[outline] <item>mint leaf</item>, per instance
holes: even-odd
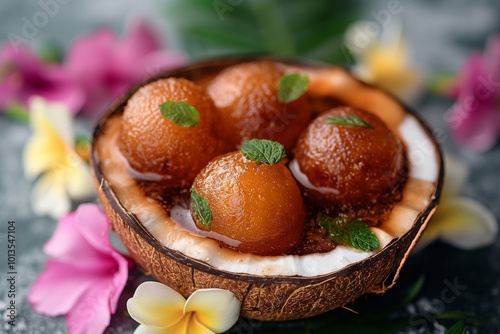
[[[306,92],[309,82],[308,76],[303,76],[299,74],[294,73],[285,75],[279,80],[278,87],[278,97],[281,102],[286,103],[292,102],[296,100]]]
[[[199,120],[199,112],[192,106],[185,102],[180,101],[180,102],[171,101],[167,101],[160,105],[160,111],[164,117],[168,120],[177,124],[185,128],[188,127],[194,127],[198,124]]]
[[[241,148],[241,153],[248,159],[255,162],[259,165],[262,163],[273,165],[280,162],[286,157],[286,153],[284,147],[280,143],[268,140],[262,139],[253,139],[244,143]]]
[[[352,219],[345,217],[332,217],[321,214],[319,214],[317,220],[320,226],[326,229],[333,241],[334,241],[338,244],[351,247],[365,251],[378,250],[380,246],[377,238],[375,235],[361,219]]]
[[[192,208],[194,214],[194,218],[198,223],[202,225],[209,230],[209,226],[212,221],[212,213],[208,203],[206,199],[199,194],[196,190],[192,188],[191,190]]]
[[[362,119],[359,117],[355,115],[348,115],[346,116],[336,116],[327,118],[323,121],[327,124],[333,124],[346,126],[363,127],[368,128],[374,130],[373,126],[367,123]]]

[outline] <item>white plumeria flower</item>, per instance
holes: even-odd
[[[480,203],[472,199],[459,197],[461,191],[466,182],[468,175],[468,168],[453,156],[445,155],[445,176],[440,203],[438,208],[421,237],[417,246],[417,250],[424,248],[425,246],[438,239],[448,243],[456,247],[466,250],[474,249],[492,244],[496,239],[498,229],[498,225],[496,220],[492,213],[484,206]]]
[[[195,291],[187,300],[177,292],[164,284],[150,281],[142,283],[136,290],[133,297],[127,301],[127,308],[130,316],[140,324],[133,334],[204,334],[225,332],[235,324],[239,316],[241,303],[231,291],[220,289],[203,289]]]
[[[30,100],[29,108],[30,112],[30,123],[33,133],[25,146],[23,160],[25,176],[29,179],[35,179],[39,177],[32,190],[32,203],[34,212],[39,215],[49,215],[56,219],[69,212],[71,208],[71,199],[80,200],[88,198],[95,193],[89,167],[74,151],[73,119],[66,105],[59,103],[49,103],[41,97],[35,97]]]

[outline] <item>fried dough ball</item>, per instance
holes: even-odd
[[[207,88],[207,92],[213,100],[221,116],[221,121],[224,129],[223,134],[234,150],[238,149],[246,141],[253,138],[268,139],[281,143],[289,153],[300,133],[307,125],[310,119],[311,109],[307,96],[304,94],[296,100],[289,103],[279,102],[277,89],[278,83],[285,73],[278,64],[266,61],[259,61],[240,64],[227,68],[214,78]]]
[[[206,92],[191,81],[181,78],[169,78],[155,81],[139,89],[129,100],[124,109],[122,121],[122,129],[119,148],[133,169],[141,173],[151,173],[158,174],[173,184],[178,185],[185,185],[190,184],[196,175],[212,158],[218,154],[219,142],[216,136],[216,114],[212,103]],[[165,118],[160,111],[160,105],[166,101],[185,102],[194,107],[199,113],[199,123],[193,127],[183,127]]]
[[[301,135],[294,150],[296,159],[302,173],[306,175],[311,184],[303,187],[308,198],[314,203],[341,212],[370,208],[397,200],[406,176],[404,149],[398,137],[374,114],[349,107],[340,106],[323,113],[315,119]],[[337,116],[344,116],[356,115],[375,129],[324,123],[325,119]]]
[[[225,243],[221,238],[219,242],[237,251],[254,253],[260,255],[281,255],[293,248],[301,239],[305,226],[305,210],[299,187],[284,162],[272,165],[263,164],[259,165],[247,159],[239,152],[232,152],[218,157],[210,162],[197,176],[193,184],[193,189],[206,199],[211,210],[213,219],[209,226],[210,230],[236,241],[237,246],[231,246]],[[197,222],[198,229],[206,229]]]

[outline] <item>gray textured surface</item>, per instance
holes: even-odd
[[[423,290],[417,299],[399,313],[408,318],[408,328],[403,332],[443,332],[443,328],[431,321],[426,321],[427,327],[415,326],[415,320],[425,319],[424,315],[449,310],[473,311],[479,320],[497,319],[481,328],[478,332],[493,333],[500,332],[497,322],[500,317],[500,241],[490,247],[472,252],[465,252],[441,245],[434,245],[412,259],[411,263],[427,274],[427,280]],[[36,217],[30,209],[29,198],[31,185],[22,175],[21,161],[22,149],[29,135],[28,127],[0,117],[0,254],[6,254],[6,225],[8,220],[16,220],[18,279],[16,305],[18,310],[16,333],[66,333],[63,318],[48,318],[32,312],[26,301],[28,289],[38,273],[43,269],[46,257],[41,250],[42,246],[51,235],[56,224],[51,218]],[[468,53],[474,48],[481,49],[487,34],[500,29],[500,6],[497,0],[485,1],[423,1],[402,1],[404,7],[401,18],[404,23],[413,57],[427,72],[456,70]],[[31,42],[34,47],[45,41],[53,41],[66,46],[76,37],[103,25],[109,25],[118,31],[122,30],[123,22],[133,15],[143,15],[149,18],[162,30],[166,29],[159,0],[140,1],[84,1],[74,0],[60,7],[60,11],[36,36]],[[443,143],[446,150],[457,153],[470,165],[472,173],[464,194],[480,201],[492,210],[500,221],[500,146],[480,156],[459,152],[447,136]],[[9,31],[19,33],[23,16],[29,17],[41,8],[35,0],[26,1],[8,0],[0,3],[0,41],[4,42]],[[415,107],[434,129],[447,130],[441,116],[450,105],[450,101],[425,96]],[[131,333],[136,324],[124,315],[123,301],[133,292],[133,288],[143,277],[134,274],[109,329],[109,333]],[[7,302],[6,257],[2,255],[0,261],[0,311],[1,319],[0,334],[6,330],[5,318]],[[444,281],[456,279],[467,288],[452,303],[440,304]],[[367,4],[366,12],[383,9],[386,4],[385,0]],[[235,332],[252,332],[244,322]],[[88,125],[80,125],[89,131]]]

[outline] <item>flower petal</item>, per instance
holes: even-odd
[[[495,241],[498,230],[498,225],[492,213],[485,207],[481,204],[471,199],[463,198],[454,198],[445,204],[437,214],[438,229],[440,230],[440,239],[459,248],[467,250],[473,249],[489,245]]]
[[[56,219],[69,212],[71,208],[71,202],[62,184],[58,180],[57,176],[49,172],[40,177],[40,178],[33,187],[31,199],[34,213],[38,215],[43,215],[47,214],[53,218]]]
[[[445,154],[445,159],[444,163],[445,167],[445,174],[442,193],[441,198],[441,202],[446,201],[451,198],[459,195],[464,187],[469,175],[469,170],[467,166],[460,160],[456,157],[450,154]]]
[[[23,154],[23,165],[26,178],[33,179],[45,171],[59,165],[64,161],[67,150],[63,141],[53,133],[36,133],[27,141]]]
[[[496,97],[499,91],[490,90],[484,86],[484,81],[492,78],[494,67],[488,61],[487,55],[477,54],[477,53],[470,56],[463,65],[460,77],[460,94],[457,101],[447,114],[447,119],[453,139],[459,144],[469,149],[481,152],[489,150],[495,143],[499,134],[497,118],[499,109]]]
[[[117,287],[113,283],[111,278],[103,278],[99,280],[92,280],[92,285],[82,297],[66,315],[66,324],[69,334],[90,334],[103,333],[109,324],[112,311],[111,310],[109,301],[113,295],[122,293],[123,286],[116,292]]]
[[[129,260],[113,249],[108,237],[109,223],[96,204],[80,205],[76,212],[67,215],[61,219],[53,236],[45,246],[45,251],[59,259],[48,261],[47,267],[34,284],[28,298],[32,306],[36,311],[50,315],[66,314],[67,327],[70,334],[77,333],[103,333],[109,323],[111,314],[115,313],[119,297],[127,281],[128,276]]]
[[[128,58],[128,63],[131,64],[147,54],[161,49],[161,46],[155,33],[145,20],[134,20],[125,37],[118,44],[118,51],[122,53],[122,57]]]
[[[162,328],[162,327],[147,326],[143,325],[138,326],[134,332],[134,334],[192,334],[189,330],[190,319],[192,318],[192,314],[188,314],[190,315],[185,316],[179,321],[173,325],[169,327]]]
[[[367,50],[369,50],[372,45],[378,41],[377,37],[376,35],[360,34],[359,31],[364,31],[365,27],[370,22],[366,20],[361,20],[353,23],[348,26],[345,31],[344,36],[344,42],[348,47],[352,49],[351,51],[356,57],[360,57],[365,54]]]
[[[116,261],[116,267],[101,273],[89,279],[93,284],[77,303],[74,308],[69,311],[66,318],[67,325],[69,333],[86,333],[90,334],[97,333],[102,333],[109,324],[110,319],[110,315],[115,313],[119,298],[124,288],[128,278],[128,270],[129,264],[126,258],[113,251],[112,256]]]
[[[133,76],[137,82],[141,82],[154,75],[157,75],[165,71],[184,65],[187,61],[187,57],[183,53],[177,52],[169,52],[162,50],[153,52],[142,58],[140,62],[134,67],[130,68],[131,71],[133,71]]]
[[[217,333],[225,332],[233,326],[238,319],[240,311],[241,303],[231,291],[220,289],[202,289],[194,292],[187,300],[184,309],[184,314],[191,312],[195,312],[196,317],[199,322],[211,330]]]
[[[69,147],[73,147],[74,134],[73,131],[73,121],[71,113],[65,104],[57,102],[47,102],[44,98],[37,96],[31,97],[29,103],[30,115],[35,118],[30,118],[32,128],[36,131],[47,131],[49,125],[58,134]]]
[[[156,282],[149,281],[141,284],[136,290],[133,297],[127,301],[127,308],[131,317],[138,322],[147,326],[162,327],[168,327],[173,325],[183,318],[183,309],[185,302],[184,297],[174,290],[163,284]]]
[[[102,83],[98,82],[105,77],[106,69],[106,65],[113,62],[113,53],[116,36],[112,30],[104,28],[97,31],[92,34],[82,37],[74,41],[66,55],[65,62],[65,66],[68,71],[79,80],[79,81],[87,90],[92,88],[94,84],[99,88]]]
[[[40,275],[32,286],[28,296],[28,300],[31,306],[36,312],[51,316],[61,315],[67,313],[94,282],[90,277],[88,272],[79,270],[74,264],[64,263],[53,260],[48,260],[45,269]]]
[[[144,20],[135,20],[123,38],[119,39],[112,30],[102,29],[92,34],[79,39],[73,45],[68,52],[65,61],[65,65],[68,70],[78,81],[85,90],[87,97],[83,112],[89,115],[97,115],[102,113],[113,99],[124,93],[128,89],[161,70],[178,65],[182,58],[179,54],[163,52],[160,43],[155,34]]]
[[[129,269],[133,268],[135,264],[131,259],[124,256],[120,253],[113,251],[111,254],[112,257],[116,262],[118,266],[118,270],[116,270],[114,274],[112,283],[115,288],[114,293],[110,295],[109,301],[111,313],[114,314],[116,310],[120,296],[127,282],[128,278]]]
[[[116,36],[111,29],[100,29],[94,33],[80,38],[76,40],[68,51],[65,60],[65,66],[68,72],[77,79],[86,92],[87,98],[82,112],[90,116],[102,113],[110,102],[108,88],[106,85],[107,81],[114,81],[109,71],[113,72],[116,65],[117,59],[115,59],[115,44]]]
[[[80,86],[74,79],[60,64],[52,63],[48,64],[39,59],[33,51],[25,47],[18,48],[14,46],[6,46],[0,49],[0,63],[2,66],[2,75],[0,78],[0,108],[4,108],[11,103],[17,103],[26,108],[29,100],[33,95],[41,96],[50,101],[58,101],[63,103],[75,113],[79,110],[83,103],[85,98],[84,93]]]
[[[78,230],[80,235],[95,249],[106,254],[112,253],[113,249],[109,237],[109,227],[110,225],[108,220],[97,204],[81,204],[76,211],[76,227]]]
[[[32,95],[38,95],[49,101],[63,105],[73,115],[80,111],[86,99],[86,95],[83,89],[77,81],[62,67],[58,64],[52,64],[47,67],[51,70],[45,74],[45,79],[49,82],[45,88],[34,92]]]
[[[4,78],[0,80],[0,112],[4,112],[8,110],[9,106],[9,105],[16,104],[20,104],[24,107],[24,104],[22,104],[16,99],[16,89],[13,84],[12,84],[8,78]],[[1,60],[0,63],[2,63]]]
[[[136,329],[133,334],[168,334],[172,332],[167,328],[153,327],[151,326],[139,325]]]
[[[23,162],[25,173],[28,178],[32,178],[49,169],[61,165],[65,165],[67,154],[69,150],[67,142],[70,138],[64,138],[73,135],[71,129],[67,130],[63,130],[63,136],[58,132],[46,110],[47,106],[44,100],[40,98],[35,98],[31,100],[30,109],[30,124],[34,132],[33,136],[28,141],[24,151]],[[61,109],[54,114],[53,117],[61,117],[61,119],[67,118],[67,112]],[[65,124],[65,121],[60,121],[57,126],[63,128],[67,126],[71,127],[73,123]]]
[[[196,316],[196,314],[192,317],[188,326],[188,334],[215,334],[215,332],[214,332],[205,326],[201,323],[199,321]]]
[[[21,69],[26,72],[30,73],[39,71],[43,64],[41,60],[37,56],[30,48],[23,46],[19,48],[8,44],[4,44],[0,49],[0,64],[6,64],[11,67],[13,66],[17,69]]]
[[[69,159],[71,159],[70,164],[71,164],[70,168],[66,169],[63,174],[65,187],[70,197],[75,200],[83,200],[88,198],[95,194],[95,189],[91,175],[89,166],[84,163],[81,158],[76,155],[73,151]]]
[[[64,216],[60,219],[57,227],[52,237],[44,246],[44,252],[60,261],[71,263],[78,263],[79,267],[95,268],[103,261],[103,254],[92,246],[93,245],[87,241],[86,237],[81,233],[81,229],[78,225],[77,213],[73,212]]]
[[[353,74],[362,80],[379,86],[407,102],[413,101],[422,92],[425,76],[422,71],[412,68],[409,61],[407,49],[403,39],[402,28],[401,22],[396,21],[389,27],[382,29],[381,34],[369,36],[365,34],[359,34],[359,31],[365,29],[368,21],[359,21],[348,27],[344,36],[345,44],[357,61],[353,69]]]

